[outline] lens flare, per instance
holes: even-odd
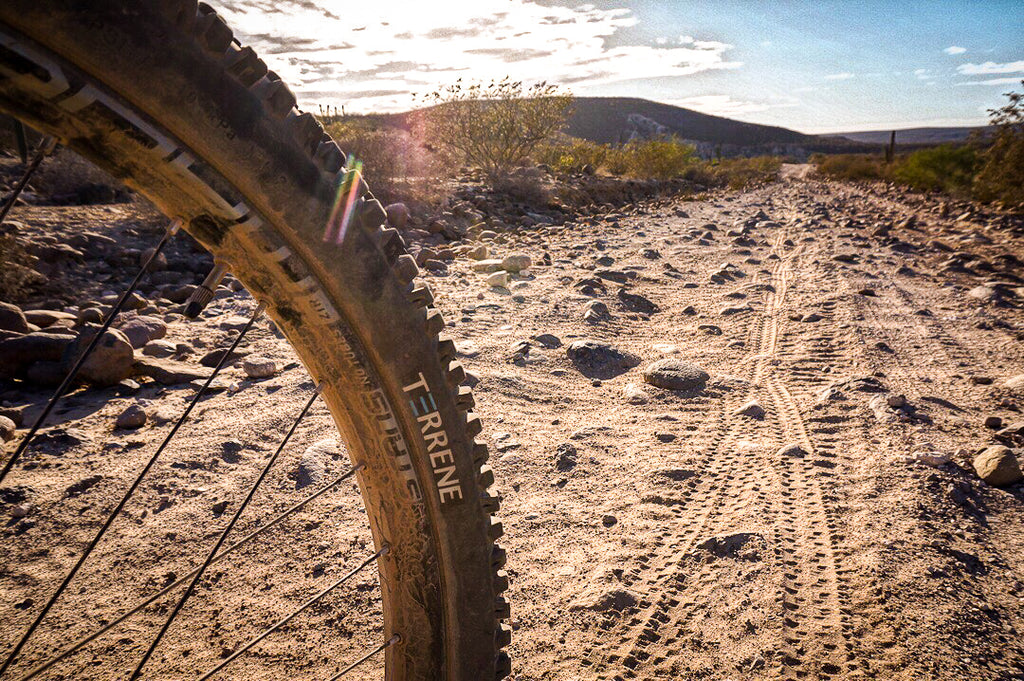
[[[345,166],[346,172],[339,175],[333,207],[323,237],[324,242],[342,243],[352,216],[355,202],[358,197],[363,163],[350,154],[347,158]]]

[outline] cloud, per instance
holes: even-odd
[[[827,80],[838,81],[847,80],[855,78],[855,74],[848,72],[843,72],[841,73],[830,74],[823,77]]]
[[[666,103],[692,109],[704,113],[728,117],[732,117],[765,111],[770,109],[796,106],[800,101],[794,98],[786,98],[769,101],[753,101],[737,100],[726,94],[713,94],[687,97],[673,100],[659,100]]]
[[[944,49],[943,52],[948,55],[959,55],[964,53],[968,50],[962,46],[950,46]]]
[[[1009,85],[1013,85],[1020,82],[1022,78],[1014,77],[1006,77],[975,81],[966,81],[955,83],[958,86],[986,86]]]
[[[957,72],[964,75],[986,75],[1016,73],[1024,73],[1024,60],[1014,62],[1000,63],[989,61],[980,64],[968,63],[957,66]]]
[[[727,58],[732,45],[683,35],[677,44],[618,44],[610,38],[639,21],[629,9],[601,9],[590,3],[567,7],[526,0],[446,0],[443,13],[438,11],[436,3],[410,3],[406,0],[381,0],[347,5],[343,18],[330,14],[311,0],[223,0],[224,16],[241,40],[268,57],[268,65],[290,84],[303,107],[314,108],[316,104],[345,104],[348,109],[385,111],[407,109],[415,103],[412,92],[426,92],[461,77],[484,81],[508,76],[528,83],[542,81],[579,87],[633,80],[684,76],[709,71],[739,68],[741,63]],[[394,64],[413,64],[405,70],[394,69]]]

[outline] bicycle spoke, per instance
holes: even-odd
[[[401,636],[396,633],[387,641],[381,644],[342,670],[328,681],[336,681],[381,651],[398,643],[401,641]]]
[[[140,677],[146,664],[159,645],[162,639],[193,592],[198,583],[241,516],[287,444],[321,392],[323,386],[317,386],[275,452],[269,459],[227,525],[222,531],[218,539],[181,597],[166,619],[157,635],[136,667],[131,677],[133,680]]]
[[[55,138],[47,136],[40,143],[35,156],[24,172],[22,176],[0,209],[0,223],[2,223],[24,189],[31,177],[36,171],[46,156],[53,151],[56,146],[57,142]]]
[[[94,632],[80,639],[60,653],[33,669],[18,681],[29,681],[90,643],[183,584],[198,573],[197,567],[177,580]],[[359,464],[323,486],[315,492],[296,503],[216,555],[210,564],[214,564],[225,558],[230,554],[253,541],[259,536],[297,512],[316,499],[351,477],[365,465]]]
[[[145,273],[172,237],[177,233],[181,226],[181,220],[174,220],[168,226],[163,237],[153,252],[140,269],[131,283],[110,311],[105,320],[53,394],[47,404],[17,448],[0,471],[0,484],[27,449],[30,443],[60,399],[70,386],[84,363],[109,328]]]
[[[260,304],[227,351],[221,357],[213,371],[201,388],[197,392],[183,413],[125,493],[115,508],[107,517],[100,529],[51,597],[17,643],[0,668],[0,676],[9,668],[24,646],[52,607],[60,597],[139,486],[146,475],[191,413],[242,339],[262,313],[264,305]]]
[[[234,660],[246,652],[269,635],[286,624],[299,614],[320,600],[360,572],[377,559],[387,554],[390,548],[385,544],[381,549],[366,559],[362,563],[335,582],[308,600],[291,613],[248,642],[242,647],[200,678],[198,681],[206,681],[216,674]]]

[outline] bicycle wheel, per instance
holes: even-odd
[[[378,560],[386,640],[397,633],[400,642],[386,648],[385,678],[471,680],[504,678],[510,667],[502,648],[509,642],[503,551],[493,543],[503,532],[492,516],[499,506],[485,446],[473,440],[481,430],[451,342],[437,337],[445,325],[426,287],[413,281],[418,271],[397,230],[385,228],[385,212],[360,184],[339,203],[339,188],[346,175],[344,156],[311,114],[298,111],[293,94],[251,49],[240,45],[220,17],[208,6],[189,0],[135,1],[5,0],[0,6],[0,109],[55,137],[149,198],[167,215],[176,218],[264,304],[319,385],[354,463],[364,465],[357,476],[375,543],[390,550]]]

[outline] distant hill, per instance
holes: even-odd
[[[615,97],[575,97],[574,111],[563,131],[568,135],[603,144],[619,144],[635,139],[672,135],[695,145],[700,155],[708,158],[720,153],[725,156],[747,156],[763,154],[790,155],[803,158],[814,152],[852,152],[873,150],[862,142],[837,136],[809,135],[785,128],[744,122],[644,99]],[[393,114],[371,115],[364,117],[379,124],[410,129],[412,119],[411,112]]]
[[[980,131],[990,131],[992,126],[980,126],[976,127],[927,127],[896,130],[896,145],[934,145],[948,143],[958,143],[966,141],[973,132]],[[886,130],[869,131],[842,133],[835,133],[834,137],[841,137],[858,142],[876,145],[888,144],[890,137],[891,131]]]

